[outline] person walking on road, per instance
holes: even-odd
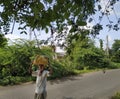
[[[47,75],[48,77],[50,73],[51,75],[52,70],[51,72],[51,68],[50,70],[45,69],[45,65],[49,63],[48,62],[47,63],[48,59],[44,57],[39,57],[39,63],[37,59],[37,64],[39,64],[38,67],[40,69],[36,70],[38,71],[37,74],[36,82],[35,93],[34,99],[46,99],[47,97],[46,82],[47,84]]]

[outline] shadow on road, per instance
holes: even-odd
[[[77,99],[73,97],[67,97],[65,96],[61,99]]]
[[[84,75],[77,75],[79,76],[74,76],[64,77],[60,79],[50,80],[50,84],[52,85],[53,84],[58,84],[62,82],[71,81],[80,80],[80,78]],[[71,99],[71,98],[70,97],[70,99]]]
[[[74,97],[70,97],[66,96],[68,97],[64,96],[63,97],[62,99],[77,99]],[[94,99],[91,97],[82,97],[84,98],[81,97],[80,99]]]

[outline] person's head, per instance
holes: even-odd
[[[39,64],[39,68],[40,70],[44,70],[44,65],[43,64]]]

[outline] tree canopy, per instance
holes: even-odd
[[[114,42],[112,46],[112,50],[115,52],[119,50],[120,50],[120,40],[116,40],[118,39],[114,40]]]
[[[118,39],[114,40],[114,42],[111,49],[112,51],[112,56],[111,54],[112,58],[111,59],[113,60],[111,61],[118,62],[119,64],[120,60],[120,40],[116,40]]]
[[[107,5],[105,5],[105,9],[103,10],[101,5],[100,4],[101,0],[10,0],[4,1],[6,0],[0,0],[0,5],[2,9],[2,11],[0,11],[0,21],[1,19],[0,26],[1,30],[4,30],[5,33],[13,32],[13,30],[15,23],[19,23],[19,28],[17,29],[22,29],[23,31],[21,32],[25,32],[26,27],[30,27],[32,30],[37,29],[37,30],[41,29],[45,29],[47,33],[50,27],[51,29],[52,34],[54,30],[53,27],[60,31],[61,31],[65,28],[62,28],[67,25],[68,26],[72,25],[73,26],[72,30],[75,31],[78,29],[78,26],[85,26],[87,22],[87,19],[90,18],[89,21],[90,22],[95,19],[88,17],[94,14],[98,11],[100,11],[101,14],[100,19],[101,21],[101,19],[104,15],[109,16],[110,12],[108,9],[109,8],[113,9],[114,8],[113,6],[118,0],[107,0]],[[102,30],[102,28],[99,21],[94,27],[93,25],[93,31],[90,33],[96,33],[96,35],[101,28]],[[120,23],[120,22],[119,18],[118,21],[116,25],[114,25],[114,29],[117,30],[119,29],[117,24]],[[110,28],[112,27],[110,21],[107,26]]]

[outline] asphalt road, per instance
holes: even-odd
[[[47,99],[110,99],[110,96],[114,94],[115,92],[120,91],[120,69],[116,69],[118,70],[110,70],[105,73],[106,74],[102,73],[102,71],[91,73],[86,74],[78,76],[73,76],[64,78],[59,80],[49,81],[48,80],[47,87],[48,95]],[[28,83],[26,84],[18,85],[14,86],[0,87],[0,99],[33,99],[34,95],[34,93],[35,83]]]

